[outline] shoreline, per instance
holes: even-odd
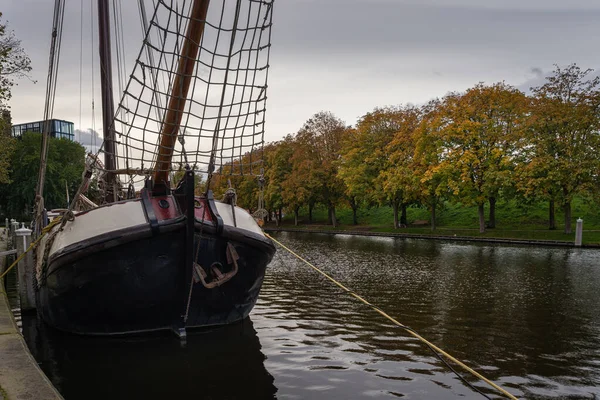
[[[492,243],[505,244],[530,245],[557,247],[586,248],[591,248],[600,249],[600,244],[583,244],[580,246],[575,246],[574,242],[561,241],[555,240],[531,239],[521,239],[482,237],[447,235],[437,235],[393,232],[352,231],[354,230],[328,230],[295,228],[281,227],[263,227],[264,232],[282,232],[305,233],[312,233],[338,235],[365,236],[378,237],[401,238],[451,241]]]
[[[24,338],[19,330],[10,307],[4,285],[3,277],[0,281],[0,400],[25,399],[54,399],[59,400],[63,398],[41,369],[29,350]],[[0,251],[5,250],[7,243],[5,230],[0,227]],[[4,256],[0,260],[0,275],[6,266]]]

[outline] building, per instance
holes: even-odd
[[[56,138],[65,138],[74,141],[74,123],[72,122],[61,120],[53,119],[49,121],[50,123],[50,136]],[[43,130],[45,121],[39,121],[35,122],[25,123],[12,126],[12,137],[19,137],[26,132],[37,132],[41,133]]]

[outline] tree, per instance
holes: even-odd
[[[420,110],[413,106],[405,106],[394,109],[392,114],[396,130],[390,142],[385,148],[385,152],[388,156],[388,160],[384,164],[377,179],[382,187],[382,194],[394,205],[394,219],[395,227],[398,227],[398,204],[401,209],[400,224],[406,227],[407,223],[406,207],[411,203],[419,199],[418,179],[414,172],[415,135],[420,119]]]
[[[271,203],[276,207],[281,207],[285,206],[294,212],[295,220],[295,225],[298,225],[299,211],[300,207],[304,204],[306,197],[306,189],[302,186],[302,181],[297,180],[295,176],[292,176],[293,166],[293,160],[296,143],[294,139],[291,135],[287,135],[283,140],[269,145],[265,149],[266,167],[265,171],[266,183],[266,195],[267,201]],[[281,222],[278,215],[277,223]]]
[[[530,121],[527,132],[528,143],[523,150],[525,161],[521,170],[522,182],[522,190],[528,195],[540,197],[549,200],[550,228],[554,228],[554,202],[558,201],[563,206],[565,233],[571,233],[571,201],[576,194],[585,194],[597,186],[596,180],[600,169],[600,156],[598,152],[600,145],[600,77],[590,77],[591,69],[581,70],[575,63],[564,68],[556,67],[551,76],[547,77],[544,85],[532,89],[533,95]]]
[[[401,107],[385,107],[377,108],[361,117],[354,130],[349,130],[345,136],[341,149],[341,157],[339,163],[339,176],[343,181],[346,187],[346,196],[365,204],[388,203],[394,208],[394,227],[398,227],[399,223],[398,212],[400,202],[395,193],[385,192],[383,186],[384,180],[380,178],[381,173],[390,165],[388,146],[401,127],[402,122]]]
[[[0,185],[0,205],[5,212],[16,217],[28,216],[33,206],[39,166],[41,143],[42,136],[38,133],[25,133],[16,142],[14,151],[11,157],[12,170],[10,176],[11,183]],[[46,179],[44,196],[47,209],[58,208],[64,208],[67,204],[65,184],[72,198],[81,183],[81,176],[85,166],[85,148],[79,144],[66,139],[60,139],[50,138]]]
[[[21,42],[15,36],[13,31],[8,30],[6,25],[0,22],[0,107],[5,107],[7,102],[11,96],[11,89],[16,79],[27,77],[31,69],[31,61],[21,46]],[[3,16],[0,11],[0,18]]]
[[[440,114],[438,134],[441,141],[441,159],[437,170],[443,177],[456,199],[466,204],[476,205],[478,209],[479,229],[481,233],[485,232],[485,222],[484,205],[488,200],[490,204],[490,226],[495,227],[495,205],[497,197],[503,188],[512,184],[513,170],[519,142],[523,136],[522,132],[524,123],[526,99],[525,95],[516,89],[503,83],[486,86],[480,83],[463,94],[453,93],[445,97],[440,107]]]
[[[8,30],[6,25],[0,21],[0,183],[9,183],[9,178],[10,166],[9,161],[10,155],[14,149],[14,141],[10,136],[11,121],[7,103],[11,96],[11,89],[14,84],[15,79],[26,77],[31,70],[30,60],[22,48],[19,40],[15,37],[13,32]],[[3,14],[0,11],[0,20]]]
[[[335,227],[337,223],[335,208],[344,191],[344,183],[338,176],[338,162],[340,154],[342,139],[346,129],[344,122],[337,118],[330,112],[319,112],[309,119],[299,131],[296,138],[298,142],[297,151],[294,157],[294,173],[301,177],[305,177],[310,196],[315,195],[317,199],[327,207],[329,223]]]
[[[421,110],[422,117],[419,125],[415,133],[414,139],[415,153],[412,164],[413,175],[417,178],[416,187],[412,190],[417,196],[420,203],[426,205],[430,212],[431,231],[436,230],[436,212],[438,207],[447,196],[447,187],[444,183],[443,175],[438,172],[442,157],[440,136],[438,131],[444,125],[440,123],[440,101],[435,99],[423,106]]]
[[[14,149],[15,140],[11,136],[11,120],[9,110],[0,110],[0,184],[5,183],[9,183],[10,167],[10,157]]]

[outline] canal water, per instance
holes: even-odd
[[[428,399],[481,398],[444,366],[429,349],[280,249],[269,267],[258,304],[249,319],[240,324],[191,334],[184,347],[171,334],[113,339],[87,338],[58,334],[37,321],[36,316],[22,316],[22,330],[37,361],[66,399],[154,399],[177,398],[232,399],[397,399]],[[600,395],[600,250],[535,247],[340,235],[281,233],[274,236],[358,293],[451,354],[459,358],[522,399],[597,399]],[[465,375],[468,381],[493,398],[497,398],[486,385]]]

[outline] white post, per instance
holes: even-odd
[[[25,256],[18,264],[18,281],[20,302],[22,311],[32,310],[36,308],[35,302],[34,273],[33,253],[29,252]],[[24,223],[21,228],[16,230],[16,239],[17,256],[22,255],[28,248],[31,243],[31,235],[32,231],[24,226]]]
[[[576,224],[575,244],[575,246],[580,247],[582,244],[582,234],[583,220],[580,218],[578,218]]]
[[[11,219],[10,232],[11,247],[16,248],[16,238],[15,233],[16,231],[19,227],[19,223],[13,219]]]

